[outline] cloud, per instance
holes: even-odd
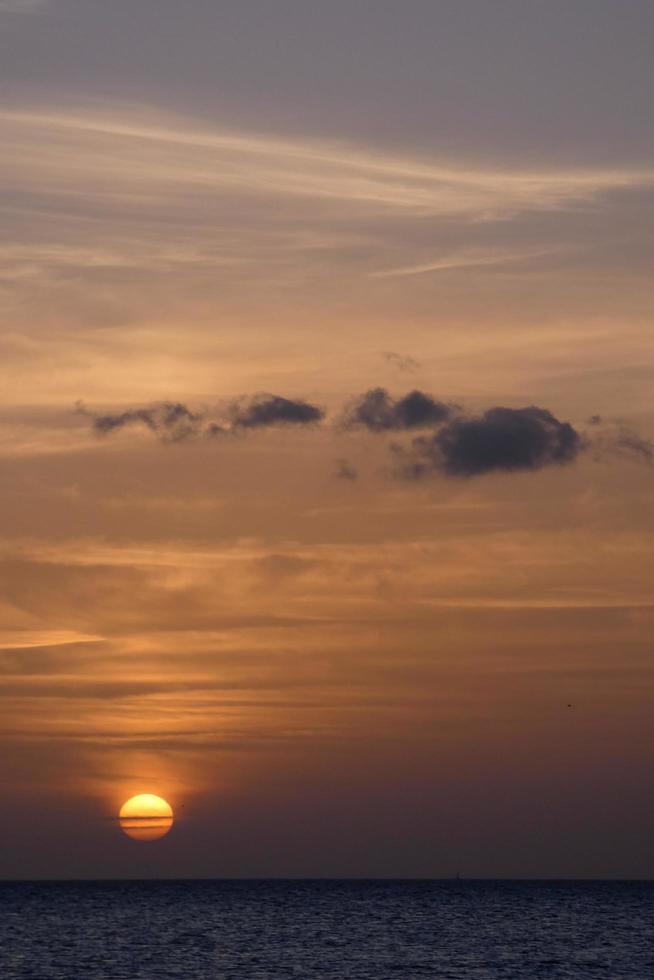
[[[562,249],[544,248],[510,251],[494,249],[468,249],[428,261],[409,266],[375,271],[369,274],[371,278],[388,278],[406,276],[410,276],[488,266],[500,266],[558,254]]]
[[[432,436],[424,436],[414,439],[408,451],[400,447],[394,447],[396,454],[403,459],[402,472],[405,476],[418,478],[433,472],[441,472],[453,477],[472,477],[495,471],[509,472],[541,469],[548,465],[570,463],[579,455],[584,445],[581,435],[568,423],[559,421],[549,410],[533,406],[519,409],[493,407],[478,417],[458,418],[452,420]]]
[[[621,429],[616,440],[616,446],[617,450],[627,455],[637,458],[643,462],[650,463],[654,463],[654,441],[642,436],[636,432],[625,427]]]
[[[402,355],[393,351],[384,351],[380,354],[388,363],[402,372],[410,373],[416,371],[420,366],[420,362],[416,359],[407,355]]]
[[[91,418],[93,430],[99,435],[105,436],[123,429],[137,426],[144,427],[166,443],[179,442],[200,437],[216,437],[242,430],[257,429],[283,425],[309,425],[319,423],[324,417],[324,409],[300,399],[291,399],[278,395],[264,394],[231,402],[226,411],[226,418],[215,420],[209,419],[206,414],[193,412],[182,402],[164,401],[145,407],[137,407],[114,413],[100,414],[88,410],[82,401],[77,403],[76,411]]]
[[[124,428],[134,426],[144,426],[161,438],[165,442],[178,442],[198,435],[203,419],[180,402],[165,401],[146,408],[129,409],[120,413],[99,415],[90,412],[81,404],[77,407],[80,412],[91,417],[93,430],[100,435],[106,435]]]
[[[93,371],[108,399],[114,397],[85,331],[91,323],[128,331],[133,363],[148,356],[131,324],[159,322],[162,329],[194,321],[185,331],[169,331],[176,348],[188,330],[206,346],[219,342],[206,332],[204,313],[218,302],[233,310],[276,310],[287,322],[282,331],[295,338],[299,314],[287,310],[289,291],[327,312],[336,301],[334,275],[341,277],[352,305],[367,317],[387,312],[389,301],[400,303],[403,317],[418,314],[427,300],[432,314],[465,318],[497,300],[506,318],[506,279],[484,277],[479,287],[456,299],[460,274],[488,272],[528,258],[532,264],[514,268],[518,276],[541,272],[545,255],[569,250],[570,262],[556,262],[553,284],[538,277],[534,284],[534,310],[562,287],[575,302],[589,288],[587,275],[566,286],[572,260],[580,265],[615,263],[615,254],[602,251],[600,222],[628,222],[627,190],[651,196],[652,171],[627,167],[530,170],[510,161],[499,170],[459,160],[397,158],[383,148],[232,131],[147,107],[99,105],[48,111],[0,111],[0,136],[6,159],[4,177],[6,244],[2,249],[2,285],[14,305],[17,329],[45,336],[47,326],[65,324],[65,344],[85,344],[85,357],[67,358],[66,374]],[[642,275],[649,247],[644,240],[630,251],[629,275]],[[59,390],[65,381],[45,366],[46,386]],[[581,204],[595,202],[593,222],[579,217]],[[384,329],[378,347],[393,349],[398,340]],[[116,361],[114,346],[99,346],[102,360]],[[537,214],[556,211],[555,225]],[[448,348],[457,341],[447,330],[443,335]],[[41,352],[38,369],[51,361]]]
[[[418,390],[413,390],[397,400],[393,399],[385,389],[378,387],[368,391],[353,401],[346,409],[341,424],[344,429],[363,428],[373,432],[427,428],[441,424],[451,416],[452,407]]]
[[[358,470],[346,459],[340,459],[336,460],[337,466],[336,474],[337,478],[346,480],[352,482],[356,481],[358,478]]]
[[[537,470],[549,465],[572,463],[583,451],[598,461],[621,458],[647,464],[654,464],[654,442],[620,420],[605,420],[599,413],[587,419],[587,429],[582,433],[547,410],[533,405],[517,409],[495,406],[478,416],[460,414],[460,406],[444,403],[417,389],[395,399],[383,388],[377,386],[347,403],[335,427],[342,432],[357,430],[375,434],[434,429],[438,431],[418,435],[408,444],[390,444],[400,476],[417,479],[432,473],[467,478],[495,471],[507,472]],[[234,399],[215,412],[195,412],[182,402],[169,400],[112,413],[94,413],[79,401],[75,410],[90,419],[93,431],[102,438],[128,428],[141,427],[165,444],[234,435],[250,431],[289,426],[294,428],[318,426],[325,418],[325,409],[308,401],[270,394],[261,394]],[[353,482],[358,479],[358,468],[349,459],[338,457],[336,463],[335,477]]]
[[[228,426],[217,422],[213,421],[206,424],[204,431],[205,435],[210,438],[218,437],[229,434],[231,430]]]
[[[588,439],[588,443],[596,458],[600,460],[613,457],[627,457],[638,462],[649,464],[654,463],[654,441],[642,435],[632,427],[621,421],[606,420],[598,415],[594,415],[587,422],[593,427],[593,435]]]
[[[267,394],[262,394],[245,401],[239,401],[232,404],[230,411],[231,422],[234,429],[246,429],[263,428],[281,425],[309,425],[319,423],[324,417],[325,413],[323,409],[308,402],[298,399],[289,399],[282,396]]]
[[[103,115],[75,109],[38,112],[4,110],[0,114],[3,135],[25,153],[26,140],[41,148],[41,158],[30,157],[29,176],[35,179],[44,166],[65,180],[70,169],[66,139],[75,146],[75,179],[77,190],[93,195],[93,186],[110,174],[119,200],[130,181],[146,179],[149,196],[162,185],[169,197],[172,181],[203,189],[203,193],[236,192],[345,203],[355,207],[407,214],[464,216],[476,221],[538,210],[557,210],[611,191],[652,184],[654,174],[650,169],[582,168],[535,170],[477,167],[396,156],[378,148],[272,136],[265,133],[236,132],[217,127],[202,129],[190,127],[185,119],[142,109],[131,111],[124,106]],[[390,274],[406,274],[406,269],[390,270]],[[80,174],[86,187],[79,188]]]

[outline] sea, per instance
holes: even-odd
[[[192,881],[25,882],[0,884],[0,979],[5,980],[260,980],[372,980],[430,978],[441,980],[578,980],[652,980],[654,976],[654,882],[319,880]]]

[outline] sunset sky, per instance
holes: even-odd
[[[654,6],[650,0],[42,0],[0,0],[0,344],[3,380],[0,407],[0,671],[1,877],[368,876],[654,876],[654,672],[654,366],[652,272],[654,253]],[[143,844],[122,835],[115,817],[128,796],[159,794],[175,809],[175,827],[164,839]]]

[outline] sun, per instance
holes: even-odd
[[[166,835],[172,827],[174,817],[172,808],[168,802],[162,798],[152,794],[139,794],[127,800],[122,806],[119,812],[119,823],[121,828],[127,836],[140,841],[150,841],[158,839]]]

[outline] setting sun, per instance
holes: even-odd
[[[0,980],[203,980],[210,978],[537,978],[654,980],[651,933],[654,922],[654,288],[654,0],[0,0],[0,789]]]
[[[152,794],[140,794],[131,798],[124,803],[119,812],[119,825],[126,835],[136,840],[145,841],[150,841],[158,839],[166,835],[173,825],[173,810],[166,800]]]

